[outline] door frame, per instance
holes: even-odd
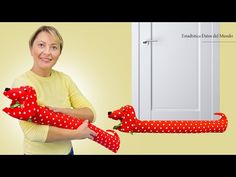
[[[140,23],[142,22],[133,22],[131,25],[132,31],[131,29],[132,35],[131,33],[132,51],[132,100],[132,104],[134,107],[136,111],[136,115],[139,119],[140,117],[140,96],[139,98],[140,92],[140,82],[139,84],[140,76],[140,47],[141,43],[140,38]],[[220,70],[219,66],[220,66],[219,61],[219,44],[218,46],[218,50],[215,50],[218,52],[217,54],[213,54],[214,56],[214,61],[212,65],[211,64],[212,70],[212,76],[213,78],[211,80],[212,84],[212,88],[214,88],[211,93],[212,95],[213,102],[211,106],[211,110],[213,110],[213,112],[218,112],[219,110],[220,97],[219,92],[220,85],[219,84],[219,78],[220,80],[219,74]],[[219,23],[214,23],[213,30],[214,34],[215,32],[219,34],[220,30],[220,26]],[[147,23],[152,23],[150,22],[144,22]],[[213,119],[213,117],[210,118]],[[216,118],[215,116],[214,119]]]

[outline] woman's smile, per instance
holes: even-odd
[[[49,63],[53,60],[51,58],[45,57],[40,57],[40,60],[46,63]]]

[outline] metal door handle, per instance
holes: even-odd
[[[143,44],[148,45],[150,44],[148,43],[157,42],[158,42],[158,40],[146,40],[142,42]]]

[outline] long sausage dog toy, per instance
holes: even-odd
[[[222,113],[215,113],[215,115],[219,115],[221,117],[217,120],[141,120],[137,118],[135,112],[134,108],[130,105],[126,105],[117,110],[110,112],[108,112],[108,117],[115,120],[119,120],[121,121],[118,125],[113,127],[113,129],[116,129],[122,132],[137,133],[208,133],[213,132],[211,133],[223,132],[226,130],[228,123],[227,117]]]
[[[3,111],[9,115],[20,120],[29,121],[39,124],[46,125],[54,126],[62,128],[71,129],[77,129],[84,121],[59,112],[55,112],[51,110],[45,106],[39,106],[37,103],[37,97],[36,92],[34,88],[30,86],[22,86],[18,88],[6,88],[3,94],[7,97],[12,100],[10,107],[3,108]],[[115,131],[111,130],[107,130],[105,131],[97,127],[89,122],[88,127],[97,133],[97,136],[92,140],[102,145],[115,153],[117,152],[120,146],[120,139],[118,135]]]

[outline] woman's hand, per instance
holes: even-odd
[[[75,139],[83,139],[88,138],[92,140],[94,139],[94,138],[97,134],[95,131],[91,130],[88,126],[88,120],[85,120],[75,131]]]
[[[97,133],[89,128],[88,125],[88,120],[86,120],[76,129],[70,130],[72,129],[66,129],[53,126],[49,126],[49,129],[46,141],[44,142],[51,142],[69,140],[76,140],[88,138],[93,140],[96,135],[97,137]]]

